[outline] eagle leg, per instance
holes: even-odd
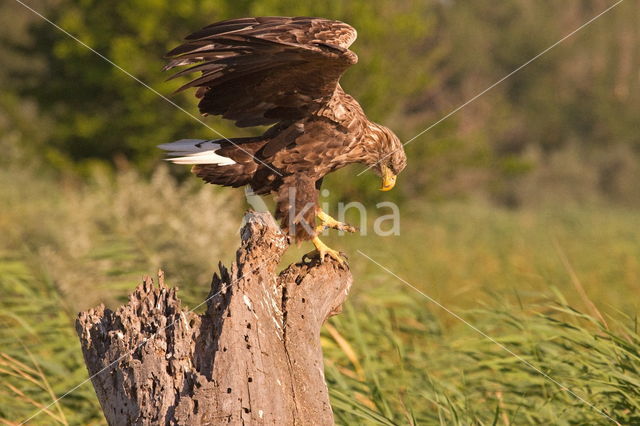
[[[318,258],[322,264],[326,255],[335,260],[342,266],[346,266],[346,261],[343,254],[336,250],[330,248],[319,239],[317,235],[312,238],[312,242],[316,248],[316,250],[312,252],[305,254],[304,258],[305,257],[312,258]]]
[[[338,221],[331,216],[326,213],[321,209],[318,209],[317,218],[323,223],[316,228],[316,232],[321,233],[324,229],[329,228],[352,233],[357,232],[357,228],[349,224]]]

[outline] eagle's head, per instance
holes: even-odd
[[[406,167],[407,160],[404,150],[403,145],[397,136],[389,128],[376,124],[370,125],[371,133],[371,143],[372,151],[368,157],[367,165],[373,169],[376,174],[382,178],[382,182],[381,191],[389,191],[394,187],[397,175]]]

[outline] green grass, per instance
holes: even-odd
[[[577,395],[623,424],[639,423],[640,380],[640,340],[633,320],[616,322],[617,331],[613,332],[596,323],[594,319],[560,303],[537,306],[541,312],[536,313],[514,306],[460,312],[464,319],[508,349],[510,353],[464,324],[447,328],[430,308],[406,295],[407,300],[394,306],[381,302],[364,306],[350,305],[343,317],[331,321],[354,351],[351,357],[335,341],[328,338],[326,343],[327,375],[338,409],[338,420],[344,424],[352,424],[358,415],[372,423],[385,423],[368,413],[370,409],[390,423],[441,424],[572,424],[606,424],[611,422],[578,399]],[[546,378],[537,369],[576,394],[569,392]]]
[[[636,321],[640,283],[640,212],[608,207],[573,207],[510,211],[475,203],[411,205],[404,209],[400,237],[330,236],[327,242],[348,252],[356,281],[343,313],[331,319],[322,336],[328,381],[338,424],[609,424],[610,420],[571,394],[570,390],[622,424],[640,424],[640,341]],[[77,312],[102,302],[113,306],[122,302],[144,274],[163,266],[170,284],[181,286],[182,299],[191,307],[202,300],[218,258],[228,263],[236,246],[241,214],[240,200],[235,195],[190,181],[180,186],[161,169],[148,183],[126,169],[115,175],[96,173],[87,183],[39,175],[36,170],[6,167],[0,173],[0,337],[0,420],[19,422],[87,377],[73,324]],[[103,424],[103,418],[89,382],[33,420],[33,424]],[[472,325],[477,331],[356,252],[362,251]],[[304,249],[293,249],[288,256],[294,260]],[[555,384],[534,369],[542,371],[567,388]],[[518,356],[520,360],[500,347],[496,341]]]
[[[556,288],[567,295],[570,304],[584,310],[588,307],[576,288],[586,288],[587,297],[596,301],[600,310],[605,313],[621,311],[632,316],[640,307],[640,299],[628,296],[640,292],[640,211],[600,207],[573,207],[512,211],[478,204],[423,205],[404,211],[400,236],[386,237],[369,236],[365,239],[348,236],[332,238],[330,243],[347,249],[356,275],[375,279],[375,287],[388,288],[393,279],[377,266],[356,253],[360,250],[447,306],[469,308],[485,303],[495,306],[506,299],[512,303],[525,299],[527,303],[552,297]],[[367,283],[357,288],[369,292]]]

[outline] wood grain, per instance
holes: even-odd
[[[131,295],[128,303],[114,311],[101,306],[80,314],[76,323],[87,367],[107,421],[112,425],[298,424],[333,425],[333,417],[324,376],[322,352],[319,339],[321,326],[329,316],[338,313],[352,283],[351,273],[334,262],[291,265],[278,275],[274,272],[289,243],[269,214],[250,213],[241,234],[241,246],[231,267],[218,266],[220,270],[213,278],[206,311],[201,316],[181,307],[176,288],[168,288],[160,274],[158,286],[148,277]]]

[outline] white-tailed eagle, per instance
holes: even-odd
[[[319,209],[318,198],[323,176],[350,163],[361,163],[371,167],[382,179],[382,190],[389,190],[394,186],[397,174],[405,168],[406,158],[401,142],[390,129],[368,120],[361,107],[354,98],[343,91],[338,81],[346,69],[357,62],[357,55],[348,49],[356,38],[356,30],[343,22],[311,17],[254,17],[228,20],[212,24],[186,37],[186,42],[166,54],[170,61],[165,69],[188,65],[192,66],[175,74],[172,78],[195,72],[202,74],[183,86],[178,91],[195,87],[202,115],[219,115],[234,122],[239,127],[272,125],[263,135],[253,137],[211,140],[186,139],[159,146],[170,153],[172,163],[193,165],[192,172],[209,183],[234,187],[249,185],[256,194],[274,193],[277,201],[276,218],[281,219],[283,229],[298,240],[312,240],[321,261],[328,255],[342,263],[339,252],[328,248],[317,236],[326,227],[350,231],[355,229],[337,221]],[[322,223],[316,227],[316,217]]]

